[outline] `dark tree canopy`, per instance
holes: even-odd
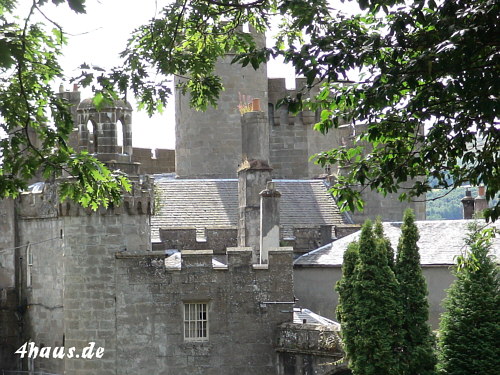
[[[178,0],[164,8],[160,15],[134,32],[122,55],[124,63],[107,75],[84,72],[81,82],[87,84],[93,79],[98,81],[96,103],[112,98],[116,92],[131,91],[150,113],[163,106],[171,93],[165,82],[167,75],[173,74],[184,77],[181,89],[191,95],[191,104],[200,110],[215,104],[223,84],[214,72],[215,61],[228,52],[235,53],[234,64],[258,66],[272,58],[281,57],[295,67],[296,74],[307,77],[307,89],[314,85],[319,85],[320,95],[309,101],[302,100],[303,94],[286,100],[291,111],[307,107],[321,111],[321,120],[316,126],[317,131],[326,132],[338,126],[340,119],[362,126],[366,130],[357,132],[355,145],[326,151],[316,156],[318,163],[350,167],[347,174],[339,175],[333,191],[340,203],[350,209],[363,206],[360,190],[366,187],[385,193],[403,191],[400,199],[416,199],[435,187],[457,187],[466,183],[487,186],[487,200],[497,196],[500,190],[499,55],[499,24],[500,4],[493,0],[416,0],[411,2],[400,0],[360,0],[351,2],[362,7],[359,15],[347,15],[335,9],[337,2],[324,0],[295,1],[283,0]],[[88,170],[88,157],[75,158],[65,144],[69,123],[61,104],[47,84],[60,73],[56,58],[64,35],[56,27],[55,36],[39,30],[32,24],[10,24],[7,16],[17,1],[1,0],[3,36],[0,40],[0,66],[4,83],[0,100],[6,132],[19,135],[13,142],[2,141],[3,160],[0,192],[3,197],[19,189],[35,168],[43,166],[47,175],[61,173],[61,167],[68,168],[86,183],[92,183],[94,176],[79,172]],[[260,47],[239,26],[247,22],[258,31],[265,32],[278,25],[272,45]],[[41,135],[42,147],[30,146],[26,129],[33,129]],[[68,3],[75,11],[84,12],[84,0],[52,0],[56,3]],[[486,218],[496,219],[500,213],[500,204],[485,213]],[[55,130],[41,130],[48,115],[56,125]],[[26,147],[29,152],[16,163],[15,159]],[[48,0],[34,1],[34,11]],[[99,186],[108,186],[113,176],[108,176]],[[35,67],[34,59],[46,62]]]

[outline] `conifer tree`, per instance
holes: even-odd
[[[387,261],[390,268],[394,271],[394,251],[391,244],[390,240],[384,235],[382,222],[380,217],[378,217],[375,223],[374,232],[377,239],[380,243],[380,245],[384,247],[387,255]]]
[[[343,256],[342,273],[342,278],[336,283],[336,290],[339,295],[338,303],[336,313],[338,321],[342,324],[342,333],[344,349],[349,355],[353,355],[355,347],[353,338],[357,336],[358,332],[356,324],[358,320],[356,316],[356,302],[353,298],[353,280],[354,271],[358,258],[358,242],[351,242],[348,246]]]
[[[449,289],[445,304],[446,310],[441,319],[440,332],[438,347],[438,374],[469,375],[473,374],[490,375],[497,375],[500,367],[500,303],[498,266],[491,259],[488,255],[491,245],[492,231],[483,234],[477,229],[477,224],[473,224],[466,240],[469,249],[467,253],[458,259],[458,264],[454,270],[456,280]]]
[[[401,330],[402,338],[401,375],[428,375],[435,374],[436,357],[434,351],[434,338],[430,327],[427,322],[428,316],[427,286],[421,270],[419,250],[417,244],[419,237],[418,229],[415,223],[415,217],[412,209],[407,209],[404,214],[401,237],[398,244],[395,268],[395,274],[399,284],[399,296],[402,309]]]
[[[344,296],[341,307],[342,333],[346,352],[353,375],[394,375],[399,374],[398,355],[397,350],[400,345],[399,335],[397,327],[400,320],[400,305],[397,299],[397,282],[393,272],[387,263],[387,254],[384,246],[380,246],[380,242],[374,236],[371,222],[367,221],[363,226],[358,244],[358,258],[352,275],[348,276],[348,282],[340,282],[341,289]],[[349,328],[344,332],[344,325]],[[352,290],[342,289],[348,287]],[[355,319],[354,323],[349,319]]]

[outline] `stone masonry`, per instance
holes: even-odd
[[[18,221],[18,243],[23,244],[21,256],[23,260],[19,280],[20,297],[18,303],[21,321],[21,334],[24,342],[31,340],[41,346],[76,348],[78,353],[90,342],[95,342],[97,347],[105,348],[105,355],[101,360],[36,358],[33,364],[37,370],[53,373],[83,374],[115,374],[116,351],[115,280],[115,253],[128,250],[147,251],[151,247],[148,215],[151,204],[151,191],[148,186],[135,184],[131,195],[125,197],[122,206],[94,212],[69,202],[59,203],[53,186],[47,184],[41,193],[25,193],[17,203]],[[32,266],[28,266],[29,252],[31,252]],[[26,359],[22,368],[28,368]]]
[[[228,248],[227,253],[227,264],[214,266],[211,250],[183,251],[181,264],[170,268],[165,266],[165,255],[156,253],[129,255],[122,253],[116,255],[118,268],[116,281],[117,295],[117,373],[121,375],[154,374],[231,375],[236,374],[276,374],[277,357],[274,353],[275,338],[280,324],[291,320],[291,304],[273,304],[268,302],[293,302],[292,249],[288,248],[269,249],[269,263],[265,265],[252,264],[252,248]],[[190,302],[202,302],[208,304],[208,341],[185,341],[183,305]]]
[[[175,99],[176,107],[176,174],[182,178],[234,178],[236,171],[241,160],[242,148],[242,140],[240,120],[240,113],[238,109],[240,94],[253,98],[260,98],[262,103],[267,103],[267,69],[265,65],[256,71],[250,66],[244,68],[231,62],[234,56],[230,54],[216,64],[216,71],[222,78],[225,89],[220,95],[217,108],[209,108],[203,112],[194,110],[189,107],[189,95],[183,95],[177,90]],[[265,46],[265,37],[261,34],[254,33],[258,45]]]
[[[206,112],[197,112],[189,107],[189,99],[177,92],[176,101],[176,174],[182,178],[235,178],[234,170],[241,160],[241,155],[246,156],[245,147],[256,148],[249,144],[255,137],[247,135],[249,131],[245,126],[245,120],[241,128],[237,108],[238,91],[261,99],[264,104],[268,100],[268,113],[260,112],[265,127],[259,126],[260,132],[259,143],[261,150],[267,145],[267,150],[260,152],[268,154],[268,163],[272,170],[271,178],[276,179],[307,179],[330,173],[309,159],[313,156],[327,150],[349,144],[362,128],[349,125],[342,125],[337,129],[331,129],[325,136],[312,128],[319,119],[318,115],[310,111],[304,111],[295,115],[289,112],[286,104],[277,108],[277,102],[286,97],[293,98],[299,90],[310,96],[314,96],[315,90],[307,91],[304,78],[296,79],[296,89],[290,90],[286,88],[285,79],[267,79],[265,69],[255,70],[242,70],[225,60],[220,63],[218,72],[227,86],[222,95],[217,109],[210,109]],[[365,219],[381,216],[382,220],[393,221],[401,220],[404,210],[408,207],[413,208],[418,220],[425,220],[425,202],[399,202],[398,193],[390,194],[385,197],[366,188],[362,193],[366,203],[364,212],[356,212],[351,215],[354,223],[363,223]],[[252,112],[246,115],[257,116],[258,112]]]

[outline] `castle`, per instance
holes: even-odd
[[[285,88],[284,80],[267,78],[265,66],[256,71],[231,65],[228,58],[217,65],[227,89],[220,95],[219,108],[200,113],[188,108],[188,98],[176,94],[176,153],[164,150],[152,159],[147,151],[132,148],[132,109],[127,102],[117,101],[97,111],[90,100],[81,101],[78,91],[62,91],[60,95],[73,104],[75,124],[69,143],[75,148],[88,150],[111,168],[126,171],[132,182],[132,190],[124,196],[122,205],[94,212],[70,202],[59,202],[56,183],[36,183],[16,201],[0,201],[0,262],[1,280],[0,369],[39,371],[56,374],[232,374],[240,372],[254,374],[343,374],[346,368],[336,364],[342,357],[335,322],[300,308],[294,296],[293,265],[294,251],[306,252],[352,232],[365,217],[381,214],[384,220],[399,220],[406,206],[412,206],[421,219],[425,213],[423,206],[368,194],[368,207],[363,214],[340,214],[333,198],[327,192],[327,177],[322,169],[308,161],[310,155],[351,141],[353,129],[347,124],[325,136],[311,130],[317,115],[308,111],[291,116],[286,107],[276,108],[277,99],[294,93]],[[22,358],[14,352],[28,340],[40,348],[73,347],[78,354],[90,343],[104,350],[102,358]],[[264,111],[253,111],[241,117],[237,109],[240,92],[268,104]],[[174,159],[177,179],[171,177],[157,178],[157,188],[146,174],[173,172]],[[195,191],[203,193],[205,185],[216,189],[205,207]],[[178,209],[168,199],[174,197],[185,205]],[[155,202],[154,191],[165,200]],[[297,80],[297,90],[304,82]]]
[[[75,148],[90,150],[110,167],[126,171],[132,182],[132,190],[124,196],[122,205],[94,212],[69,201],[59,202],[56,183],[37,182],[17,200],[1,200],[1,280],[0,369],[39,371],[54,374],[142,374],[161,373],[190,374],[232,374],[239,372],[273,374],[296,374],[311,368],[321,369],[321,373],[346,371],[343,366],[334,365],[342,356],[337,333],[338,325],[307,310],[297,309],[293,291],[293,248],[280,245],[279,228],[279,194],[270,178],[271,170],[264,148],[247,148],[245,162],[240,167],[238,192],[240,204],[236,246],[213,250],[208,248],[153,251],[150,234],[150,219],[154,204],[152,180],[140,173],[140,164],[134,161],[131,140],[131,107],[119,100],[97,112],[88,100],[83,100],[75,108],[75,129],[70,140]],[[264,113],[251,112],[242,120],[250,138],[257,138],[267,124]],[[101,358],[83,359],[84,349],[90,345],[100,350]],[[30,359],[18,353],[24,342],[33,351]],[[53,356],[54,348],[72,348],[63,358]],[[76,91],[60,93],[74,103],[78,97]],[[74,353],[83,353],[79,359]]]

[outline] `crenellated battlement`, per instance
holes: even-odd
[[[245,268],[248,272],[261,271],[266,271],[270,273],[283,271],[291,272],[293,260],[293,247],[283,247],[271,248],[268,250],[269,260],[267,264],[253,264],[252,259],[252,247],[234,247],[227,249],[226,256],[217,255],[211,250],[183,250],[179,253],[168,256],[165,251],[153,251],[145,253],[115,253],[116,259],[122,259],[135,260],[135,263],[147,269],[152,268],[156,269],[150,274],[155,275],[161,274],[165,272],[180,271],[184,273],[195,273],[225,270],[229,272],[242,272]]]
[[[271,126],[296,125],[312,125],[318,121],[318,119],[315,113],[311,111],[303,111],[293,116],[289,111],[287,105],[283,105],[278,108],[277,103],[282,99],[287,97],[294,98],[298,92],[305,92],[307,93],[306,97],[311,97],[317,94],[317,88],[313,88],[311,91],[307,90],[306,79],[304,78],[295,78],[295,89],[287,89],[285,78],[268,78],[268,97],[269,101],[268,108],[268,115]]]
[[[252,259],[253,248],[249,247],[229,247],[226,252],[226,262],[221,262],[221,258],[214,256],[213,250],[185,250],[181,252],[181,271],[192,271],[196,269],[226,269],[230,272],[234,271],[239,272],[242,267],[257,271],[271,271],[281,267],[290,268],[293,261],[293,247],[281,247],[271,248],[268,250],[269,256],[269,260],[267,264],[253,264]]]
[[[182,227],[159,228],[159,234],[163,249],[174,249],[181,250],[188,249],[193,250],[212,249],[215,254],[223,254],[228,246],[236,246],[237,230],[237,226],[215,226],[208,228]]]
[[[136,181],[132,181],[132,186],[131,191],[125,194],[121,203],[119,206],[110,205],[108,208],[100,207],[95,211],[90,208],[84,208],[78,203],[68,200],[61,202],[57,191],[57,184],[47,183],[39,183],[38,188],[27,192],[23,192],[17,200],[17,209],[20,218],[27,219],[31,219],[54,218],[68,216],[87,216],[95,214],[100,215],[119,215],[125,213],[129,215],[149,215],[152,211],[153,194],[152,185],[148,179],[142,182]]]

